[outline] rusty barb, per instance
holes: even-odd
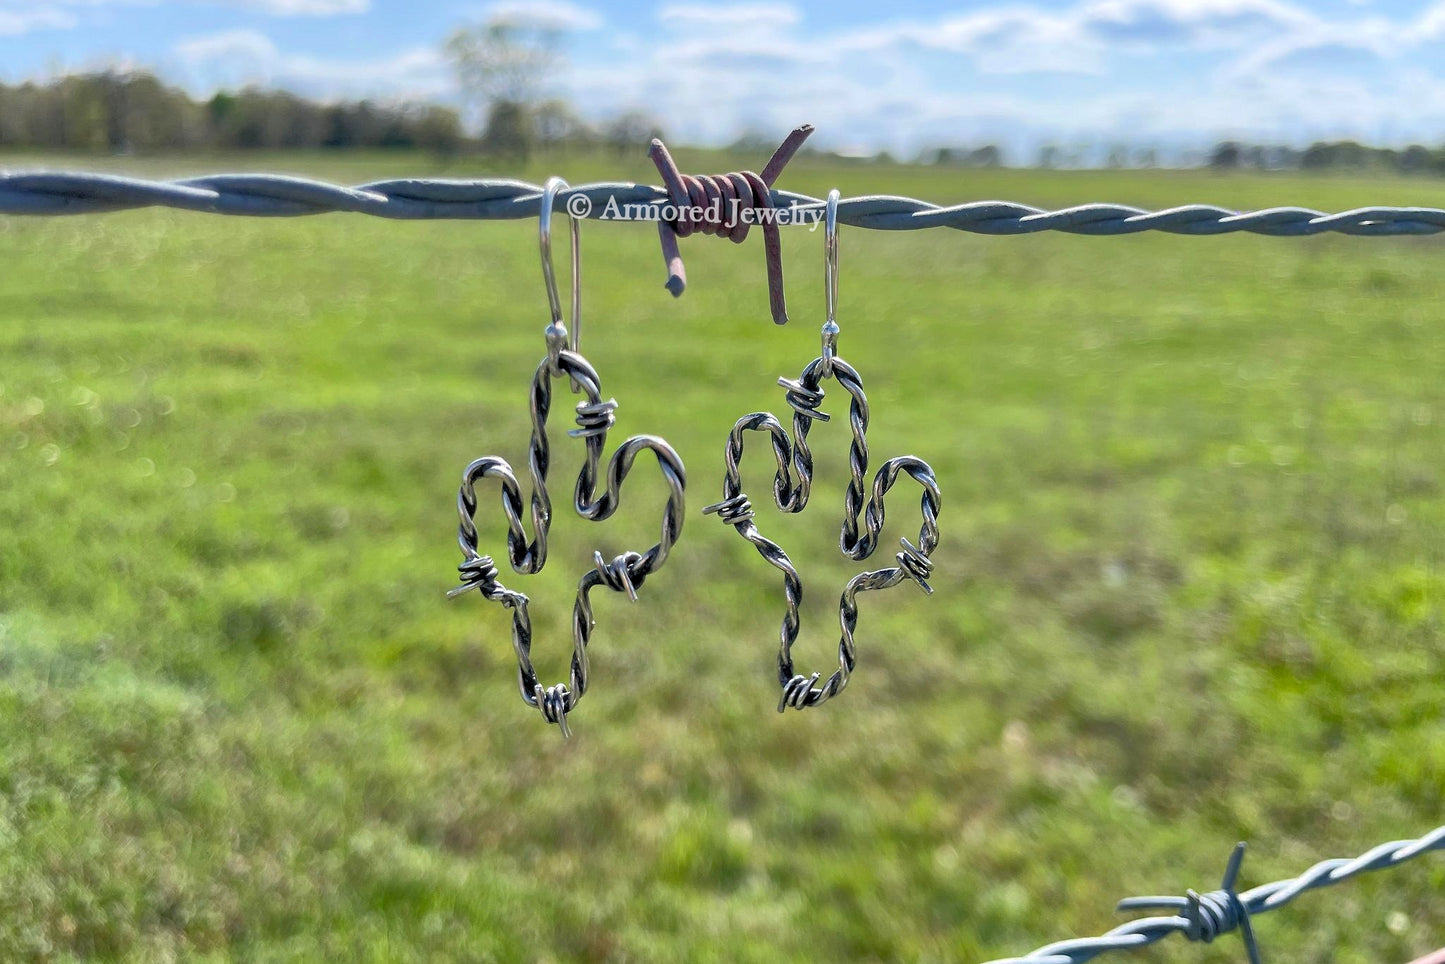
[[[667,288],[676,297],[682,294],[686,286],[686,274],[677,239],[699,232],[728,238],[737,244],[743,241],[754,223],[763,230],[771,312],[776,325],[787,324],[780,239],[776,217],[762,212],[774,208],[770,189],[782,170],[815,128],[805,124],[791,131],[759,174],[749,171],[697,176],[682,174],[662,141],[653,138],[648,154],[656,166],[678,216],[675,220],[658,222],[661,245],[668,272]]]

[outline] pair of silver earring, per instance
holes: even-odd
[[[552,209],[567,182],[551,177],[542,190],[539,243],[551,319],[545,330],[546,354],[534,372],[529,400],[532,426],[529,452],[531,539],[526,536],[526,507],[515,472],[504,458],[485,455],[466,467],[458,495],[461,585],[450,591],[450,597],[472,590],[512,611],[512,638],[522,699],[569,736],[568,717],[591,682],[587,647],[595,625],[590,595],[600,585],[634,599],[646,579],[664,565],[683,528],[686,479],[682,459],[665,439],[645,434],[627,438],[601,467],[617,403],[603,396],[598,373],[580,352],[580,219],[570,216],[572,278],[570,331],[564,322],[551,254]],[[797,379],[779,379],[793,413],[791,436],[772,412],[754,412],[736,421],[727,441],[722,501],[703,510],[731,526],[782,574],[786,601],[778,651],[779,710],[819,705],[844,690],[856,665],[857,594],[912,580],[930,593],[931,556],[938,543],[939,488],[929,465],[914,456],[890,458],[879,467],[867,491],[869,406],[858,372],[837,354],[838,191],[830,191],[825,208],[825,272],[826,314],[820,356],[808,364]],[[582,400],[575,405],[577,427],[568,434],[584,441],[587,451],[574,488],[574,511],[591,522],[611,518],[620,504],[622,486],[640,453],[652,452],[669,491],[658,540],[646,552],[626,551],[610,560],[594,551],[594,565],[579,580],[572,621],[573,649],[568,682],[543,686],[531,662],[532,632],[527,595],[502,585],[494,559],[479,549],[477,485],[486,479],[498,479],[507,529],[508,562],[523,576],[543,570],[553,509],[547,487],[551,453],[547,429],[554,379],[566,378]],[[820,409],[825,379],[837,382],[850,396],[850,482],[845,494],[840,549],[849,560],[864,561],[876,552],[885,517],[884,498],[902,474],[921,485],[921,525],[916,545],[903,538],[896,566],[857,573],[840,596],[838,668],[821,682],[821,673],[796,673],[792,653],[801,629],[802,580],[785,550],[758,531],[754,509],[742,488],[740,466],[747,432],[767,433],[775,456],[774,501],[782,512],[800,513],[808,504],[814,464],[807,437],[814,421],[829,420]]]

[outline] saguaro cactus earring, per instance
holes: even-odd
[[[726,445],[723,500],[703,510],[715,514],[756,547],[760,556],[783,573],[786,607],[781,626],[778,671],[781,694],[779,712],[790,706],[800,709],[820,704],[844,690],[856,665],[857,596],[859,592],[886,589],[910,579],[930,593],[931,555],[938,543],[939,488],[929,464],[911,455],[888,459],[876,472],[866,510],[864,505],[869,456],[867,437],[869,409],[860,375],[837,354],[838,191],[828,193],[825,217],[825,269],[826,319],[822,331],[822,351],[795,380],[779,378],[793,413],[792,438],[772,412],[755,412],[737,420]],[[840,637],[837,668],[819,685],[821,672],[805,676],[795,671],[792,650],[801,630],[799,610],[804,585],[786,551],[759,532],[751,503],[742,491],[740,469],[746,432],[764,432],[769,434],[777,467],[773,488],[775,504],[784,512],[797,513],[806,507],[812,483],[813,461],[807,438],[813,422],[829,420],[819,409],[825,395],[822,382],[831,377],[850,395],[850,482],[845,495],[839,550],[850,560],[867,560],[875,551],[884,524],[884,498],[901,474],[909,475],[922,486],[921,523],[917,546],[903,538],[896,566],[857,573],[844,587],[839,602]],[[860,533],[860,513],[865,531]]]
[[[685,477],[682,459],[664,439],[646,434],[625,440],[606,464],[604,491],[597,493],[600,465],[617,402],[603,398],[598,373],[579,351],[580,315],[580,252],[579,219],[571,217],[572,309],[570,337],[563,320],[552,263],[550,226],[554,204],[567,182],[549,178],[542,195],[539,234],[543,273],[552,318],[545,330],[546,354],[534,373],[529,400],[532,425],[529,453],[533,539],[527,540],[520,487],[509,462],[498,456],[484,456],[467,465],[458,495],[461,585],[448,594],[454,596],[475,588],[486,598],[512,610],[512,640],[518,664],[518,682],[522,698],[568,736],[567,716],[585,694],[590,680],[587,647],[594,624],[589,592],[600,585],[635,599],[646,578],[663,566],[683,526]],[[576,483],[574,505],[577,514],[591,521],[607,520],[619,508],[622,485],[640,452],[652,451],[669,490],[658,541],[645,552],[626,551],[607,562],[600,550],[594,553],[595,566],[581,576],[572,615],[573,651],[568,682],[543,687],[531,662],[532,631],[526,595],[501,584],[493,557],[480,553],[475,519],[478,506],[476,487],[481,480],[494,477],[501,483],[501,506],[508,523],[507,548],[512,569],[523,576],[540,572],[545,565],[552,508],[547,483],[551,452],[547,431],[553,380],[565,376],[584,398],[576,406],[577,427],[567,434],[584,441],[587,453]]]

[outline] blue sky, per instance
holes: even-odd
[[[568,63],[551,85],[594,119],[628,108],[647,108],[678,142],[723,142],[745,129],[775,134],[803,120],[818,125],[823,146],[912,152],[929,145],[999,142],[1018,152],[1045,142],[1203,147],[1223,137],[1298,143],[1349,136],[1377,142],[1445,142],[1445,2],[1240,0],[996,0],[950,5],[926,0],[628,4],[610,0],[420,3],[397,0],[0,0],[0,79],[14,81],[113,64],[147,66],[199,93],[247,82],[281,85],[315,97],[456,98],[439,46],[451,27],[500,13],[544,18],[568,28]]]

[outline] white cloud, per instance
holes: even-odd
[[[271,39],[258,31],[242,29],[182,39],[174,45],[174,52],[184,61],[190,64],[199,64],[221,60],[231,60],[246,58],[259,62],[274,62],[279,56],[279,50]]]
[[[432,47],[413,47],[383,58],[354,60],[323,58],[300,55],[285,55],[281,59],[275,76],[282,81],[302,81],[323,96],[362,96],[370,94],[405,98],[436,97],[446,93],[451,84],[443,57]]]
[[[55,0],[45,7],[11,10],[11,6],[20,7],[19,0],[0,0],[0,24],[16,22],[21,18],[30,17],[42,26],[51,25],[43,17],[60,25],[60,18],[69,18],[63,26],[76,26],[75,10],[92,10],[104,7],[156,7],[168,2],[175,6],[219,6],[245,10],[277,17],[330,16],[364,14],[370,9],[371,0]]]
[[[331,16],[364,13],[370,9],[370,0],[229,0],[228,5],[249,9],[276,16]]]
[[[1274,35],[1307,27],[1318,22],[1315,17],[1299,7],[1276,0],[1093,0],[1078,9],[1074,15],[1080,27],[1105,41],[1148,44],[1184,44],[1194,46],[1242,46],[1264,35]]]
[[[1370,72],[1372,68],[1385,64],[1404,53],[1397,28],[1388,21],[1376,18],[1347,23],[1326,24],[1318,23],[1247,51],[1219,70],[1218,77],[1226,82],[1309,73],[1331,77]]]
[[[1404,27],[1401,33],[1405,39],[1429,41],[1445,38],[1445,1],[1432,6],[1422,13],[1415,22]]]
[[[565,31],[588,31],[598,29],[603,23],[603,17],[595,10],[562,0],[506,0],[484,7],[483,16],[509,19]]]
[[[904,45],[967,55],[974,69],[989,74],[1057,73],[1105,74],[1112,56],[1124,47],[1133,53],[1158,53],[1161,49],[1183,47],[1244,47],[1309,27],[1316,22],[1309,13],[1279,0],[1093,0],[1056,12],[1025,6],[998,6],[932,20],[874,24],[855,29],[835,42],[856,52],[877,51]]]
[[[18,10],[0,10],[0,36],[18,36],[40,29],[68,29],[76,27],[78,22],[72,13],[58,7],[34,7]]]
[[[1428,129],[1435,110],[1412,95],[1399,73],[1408,66],[1442,73],[1419,63],[1425,51],[1400,39],[1411,32],[1445,37],[1445,0],[1420,21],[1362,19],[1358,10],[1325,12],[1300,0],[1077,0],[1057,6],[1040,0],[984,0],[965,12],[909,19],[878,13],[878,21],[840,29],[800,29],[797,8],[754,1],[728,6],[679,1],[659,11],[664,43],[643,28],[608,39],[608,54],[570,76],[567,87],[586,115],[602,119],[629,105],[650,110],[677,139],[719,143],[743,130],[782,131],[803,120],[819,124],[821,142],[908,150],[929,144],[975,144],[993,140],[1030,150],[1043,139],[1066,143],[1122,141],[1198,147],[1228,135],[1292,142],[1330,136],[1372,136],[1372,124],[1387,123],[1394,132]]]
[[[658,19],[665,24],[682,29],[706,28],[720,32],[746,33],[758,40],[770,30],[799,23],[802,18],[798,9],[790,4],[745,2],[741,3],[685,3],[664,5],[658,12]]]
[[[1075,19],[1069,15],[1059,16],[1024,8],[1008,10],[987,11],[947,19],[925,28],[916,41],[924,46],[970,54],[976,68],[985,73],[1068,72],[1097,73],[1103,68],[1103,47],[1081,31]]]
[[[106,6],[154,6],[162,0],[53,0],[49,3],[39,6],[27,3],[22,0],[0,0],[0,12],[8,13],[23,9],[30,10],[46,10],[68,12],[78,8],[92,8]]]
[[[389,99],[437,98],[450,92],[450,79],[442,55],[433,47],[412,47],[384,57],[365,59],[332,58],[285,52],[268,36],[256,30],[237,30],[186,38],[173,45],[173,53],[190,69],[196,87],[207,88],[235,87],[251,84],[284,86],[310,96],[330,99],[345,97],[375,97]]]
[[[1051,73],[1099,73],[1104,68],[1106,49],[1100,42],[1081,31],[1073,18],[1023,7],[1012,7],[948,16],[936,21],[908,21],[859,27],[833,37],[811,39],[808,44],[843,55],[874,57],[887,53],[905,54],[911,48],[966,56],[968,65],[981,73],[996,74]]]

